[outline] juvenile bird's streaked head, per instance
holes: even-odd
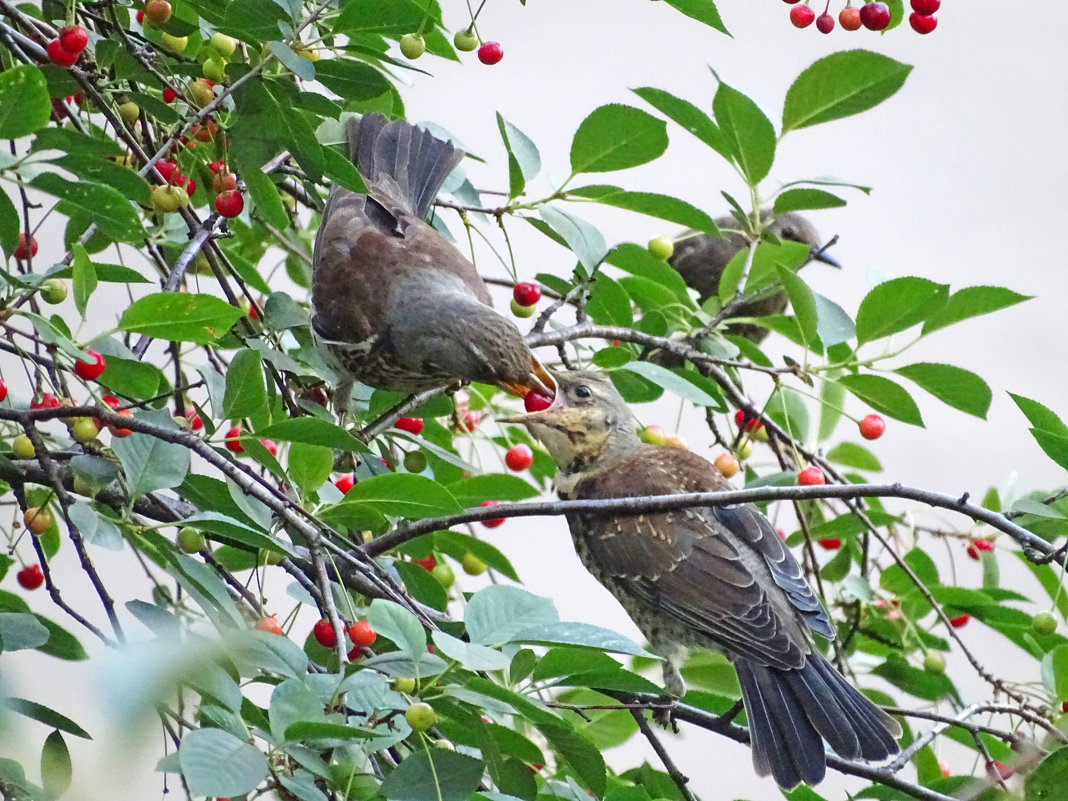
[[[561,470],[570,473],[581,472],[591,465],[630,451],[640,445],[632,412],[606,375],[590,371],[569,371],[554,374],[557,389],[554,402],[548,409],[507,418],[501,422],[523,423],[545,445]]]

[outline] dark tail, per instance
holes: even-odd
[[[420,218],[425,218],[444,181],[464,156],[463,151],[431,134],[402,120],[389,121],[382,114],[374,113],[349,120],[346,131],[350,154],[373,196],[380,200],[385,200]]]
[[[821,655],[813,652],[802,669],[781,670],[739,660],[736,665],[749,723],[754,766],[759,775],[771,774],[779,785],[788,789],[802,782],[814,786],[823,779],[826,771],[824,739],[838,756],[847,759],[882,760],[900,751],[896,739],[902,733],[899,724],[859,692]]]

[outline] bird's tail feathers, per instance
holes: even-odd
[[[388,121],[382,114],[375,113],[348,120],[346,132],[350,155],[367,184],[372,195],[421,218],[425,218],[444,181],[464,156],[463,151],[423,129],[401,120]]]
[[[812,785],[822,780],[826,772],[824,739],[838,755],[846,759],[882,760],[900,751],[896,739],[902,730],[896,721],[877,707],[850,684],[820,654],[812,653],[801,669],[781,670],[739,660],[736,666],[750,725],[754,766],[760,775],[771,774],[781,786],[788,788],[803,782]]]

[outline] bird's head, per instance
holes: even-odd
[[[812,223],[804,217],[791,211],[777,216],[768,226],[768,230],[778,238],[782,240],[797,242],[809,246],[812,259],[840,268],[840,263],[825,252],[834,241],[823,244],[817,231]]]
[[[501,421],[524,424],[545,445],[561,470],[571,473],[582,472],[589,466],[627,451],[640,443],[630,409],[606,375],[590,371],[571,371],[555,373],[557,391],[552,405],[546,409],[515,416]]]

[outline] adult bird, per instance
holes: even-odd
[[[443,183],[465,154],[458,147],[402,120],[388,121],[382,114],[369,114],[346,123],[349,152],[368,189],[367,195],[336,186],[330,191],[314,246],[312,276],[313,331],[331,357],[343,381],[335,394],[340,412],[346,408],[353,378],[374,387],[410,392],[473,381],[494,384],[523,397],[533,390],[551,395],[551,378],[530,351],[514,323],[493,310],[490,294],[473,265],[425,219]]]
[[[682,648],[699,645],[726,654],[737,672],[748,720],[754,766],[759,775],[771,774],[783,788],[821,782],[826,772],[825,740],[841,758],[879,760],[898,752],[899,725],[852,686],[814,647],[811,632],[832,640],[836,633],[822,606],[803,577],[802,570],[769,521],[751,503],[648,513],[577,513],[566,516],[582,564],[617,598],[664,661],[665,690],[675,698],[683,695],[684,684],[674,661]],[[638,438],[629,408],[606,376],[590,372],[558,373],[556,399],[550,408],[509,419],[524,424],[544,443],[560,469],[555,485],[562,499],[605,499],[732,489],[710,462],[684,449],[646,444]]]
[[[680,274],[688,285],[699,293],[700,303],[718,295],[720,281],[726,266],[733,256],[750,244],[742,234],[735,229],[721,238],[693,232],[685,232],[678,239],[669,262]],[[813,224],[801,215],[792,212],[778,215],[767,224],[767,230],[780,240],[798,242],[810,247],[811,259],[837,267],[841,265],[827,253]],[[763,291],[752,299],[743,301],[731,310],[730,317],[761,317],[781,313],[787,308],[788,300],[785,290]],[[728,333],[741,335],[759,344],[768,334],[768,329],[754,323],[733,323],[727,329]],[[717,226],[726,231],[737,228],[738,221],[728,216],[716,220]],[[765,210],[760,216],[766,223],[772,215]]]

